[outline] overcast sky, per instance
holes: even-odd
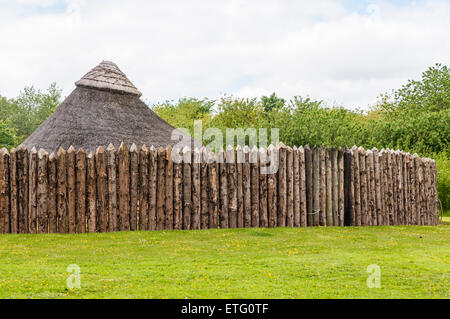
[[[152,102],[177,99],[186,96],[215,98],[223,94],[247,97],[256,97],[274,92],[285,98],[301,95],[324,100],[330,105],[341,105],[351,108],[366,108],[376,102],[379,94],[399,87],[409,79],[419,78],[422,72],[435,63],[450,64],[450,1],[438,0],[397,1],[333,0],[304,1],[296,0],[275,1],[263,0],[196,0],[137,1],[101,0],[95,1],[73,0],[0,0],[0,95],[15,97],[24,86],[31,85],[44,89],[52,82],[57,82],[67,96],[75,87],[73,83],[104,59],[114,61],[143,94],[143,99]]]

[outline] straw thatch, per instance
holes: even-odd
[[[174,128],[155,114],[140,98],[141,94],[113,62],[104,61],[76,83],[77,88],[70,94],[52,116],[45,121],[24,143],[29,150],[33,147],[45,149],[49,152],[56,152],[59,147],[67,148],[73,145],[76,149],[82,148],[86,151],[93,151],[99,146],[107,147],[111,142],[117,149],[122,141],[129,145],[133,143],[139,146],[145,145],[162,146],[173,145],[177,142],[171,139]]]

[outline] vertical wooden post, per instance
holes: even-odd
[[[403,179],[404,193],[403,191],[404,196],[404,200],[405,220],[405,225],[410,225],[410,214],[411,210],[410,210],[409,189],[409,169],[408,169],[410,158],[408,153],[404,152],[402,153],[403,159]]]
[[[238,207],[237,218],[237,228],[244,228],[244,196],[243,173],[243,166],[245,161],[245,157],[243,149],[239,144],[236,149],[237,175],[237,196],[238,198],[237,203]]]
[[[29,197],[30,195],[29,202],[30,207],[29,210],[29,222],[28,220],[29,230],[28,228],[29,233],[33,234],[37,232],[37,205],[38,207],[37,200],[37,168],[38,164],[37,151],[35,147],[33,147],[29,155],[30,160],[29,167]]]
[[[130,225],[130,231],[137,231],[138,215],[138,203],[139,193],[138,189],[139,175],[139,155],[138,150],[136,144],[133,143],[129,151],[130,164],[129,168],[130,172],[130,217],[129,221]]]
[[[248,146],[243,147],[244,152],[243,175],[243,182],[244,204],[244,228],[251,228],[251,214],[252,210],[251,195],[251,179],[250,156],[250,150]]]
[[[139,216],[138,227],[140,231],[148,230],[149,223],[148,214],[148,210],[149,188],[148,184],[149,178],[149,151],[145,144],[140,148],[139,157],[139,189],[138,187],[139,195]]]
[[[259,181],[259,227],[266,228],[268,227],[268,188],[267,183],[268,181],[266,171],[266,166],[268,162],[267,150],[261,148],[259,155],[260,164]]]
[[[344,227],[345,223],[345,190],[344,173],[345,175],[344,166],[344,151],[342,148],[338,148],[336,159],[336,168],[338,171],[337,177],[338,181],[338,189],[337,194],[338,202],[337,206],[338,224],[339,226]]]
[[[29,205],[28,203],[29,197],[28,192],[29,188],[28,175],[28,164],[29,164],[27,148],[23,144],[18,147],[17,152],[17,170],[18,192],[18,217],[19,233],[23,234],[28,232]]]
[[[190,147],[186,146],[183,150],[183,229],[187,230],[191,230],[191,216],[192,206],[191,185],[191,163],[192,159]]]
[[[433,191],[433,203],[434,203],[432,212],[433,216],[433,221],[434,221],[433,225],[439,225],[439,216],[438,199],[437,180],[437,165],[435,160],[433,160],[432,163],[432,169],[433,181],[432,179],[433,185],[432,187]]]
[[[86,153],[81,147],[76,154],[76,204],[76,220],[77,226],[76,228],[78,233],[86,233]]]
[[[177,157],[178,157],[177,161],[174,161],[174,184],[173,188],[174,200],[174,205],[173,209],[174,213],[174,229],[179,230],[183,229],[183,169],[182,154],[182,150],[176,147],[173,151],[177,152]]]
[[[232,146],[228,146],[226,156],[227,170],[228,192],[229,214],[229,228],[237,228],[237,212],[238,208],[237,197],[237,179],[236,162],[236,158],[234,149]]]
[[[57,152],[57,204],[58,226],[58,233],[68,233],[68,206],[67,189],[68,185],[67,176],[67,165],[66,152],[63,148],[59,148]]]
[[[420,225],[425,225],[425,220],[426,204],[425,200],[426,196],[425,191],[425,177],[424,179],[425,167],[424,162],[422,158],[418,158],[419,164],[419,178],[420,206]]]
[[[390,193],[391,195],[390,180],[391,176],[389,167],[390,163],[390,151],[388,150],[384,150],[383,153],[383,161],[384,181],[383,185],[384,193],[384,202],[383,206],[384,208],[383,215],[384,225],[392,225],[391,222],[391,203],[390,198],[391,200]]]
[[[370,218],[369,222],[371,226],[377,226],[378,224],[376,206],[376,201],[375,174],[375,168],[374,161],[375,163],[374,155],[373,151],[369,150],[367,152],[367,171],[368,177],[369,199],[369,204]]]
[[[376,225],[383,225],[382,203],[382,199],[381,194],[382,196],[381,188],[382,178],[380,166],[380,156],[377,149],[375,148],[372,150],[373,154],[374,167],[375,201],[375,211],[376,221],[377,219]]]
[[[343,163],[344,183],[344,196],[345,194],[344,203],[344,225],[349,226],[354,224],[355,217],[354,204],[354,197],[353,176],[352,151],[346,146],[343,151]]]
[[[334,183],[335,179],[333,177],[335,168],[333,169],[333,157],[334,153],[331,148],[327,148],[323,151],[325,151],[325,163],[326,169],[325,173],[326,177],[326,205],[325,216],[326,220],[325,226],[334,226],[333,205],[334,207],[333,199],[333,195],[335,187]]]
[[[313,170],[312,181],[313,185],[312,187],[313,199],[312,222],[312,226],[319,226],[320,203],[320,193],[321,189],[320,184],[321,184],[320,173],[320,156],[319,149],[316,145],[312,150],[312,172]]]
[[[200,161],[201,155],[199,149],[195,148],[193,152],[192,173],[192,229],[200,229],[201,225],[201,194],[200,171]]]
[[[209,196],[209,213],[210,217],[209,222],[209,228],[217,228],[219,225],[219,191],[220,187],[219,183],[218,168],[217,158],[214,153],[209,153],[209,162],[208,166],[209,182],[209,187],[210,191]]]
[[[172,152],[172,148],[169,144],[166,149],[165,174],[165,229],[170,230],[174,229],[174,210],[173,203],[174,205],[173,198],[173,173],[174,171],[173,167]]]
[[[313,192],[314,194],[313,185],[313,171],[312,167],[313,161],[312,156],[312,152],[308,144],[304,147],[305,157],[305,182],[306,200],[306,204],[307,212],[306,210],[307,220],[307,226],[313,226]]]
[[[15,148],[13,148],[10,153],[10,211],[10,227],[11,233],[18,233],[18,190],[17,167],[17,152]]]
[[[294,153],[292,148],[288,147],[286,149],[286,168],[287,190],[286,188],[287,194],[287,212],[286,227],[294,227],[294,177],[293,173],[294,169],[293,167],[294,157]]]
[[[156,206],[156,230],[165,230],[165,167],[166,153],[165,149],[161,146],[158,150],[157,155],[157,183]]]
[[[68,229],[68,233],[72,234],[76,232],[76,176],[75,178],[76,171],[75,149],[72,145],[67,151],[67,199],[68,205],[67,209]]]
[[[119,230],[118,224],[117,203],[117,173],[116,154],[116,150],[113,144],[109,144],[106,151],[107,153],[107,161],[108,183],[108,231],[111,232]]]
[[[277,196],[277,173],[278,169],[270,172],[268,176],[267,182],[268,210],[268,227],[274,228],[278,225],[277,218],[277,209],[278,205]],[[268,155],[270,159],[272,166],[278,167],[279,166],[275,163],[279,161],[279,154],[277,149],[271,144],[268,149]]]
[[[260,170],[259,161],[259,151],[255,145],[250,153],[251,181],[251,198],[252,210],[251,227],[259,227],[259,174]]]
[[[87,215],[87,229],[89,233],[93,233],[97,231],[97,221],[98,217],[97,212],[97,176],[95,159],[95,155],[93,151],[90,151],[87,157],[87,195],[88,201],[87,199],[88,204]]]
[[[148,187],[149,191],[148,217],[148,223],[149,221],[148,228],[150,230],[156,230],[156,226],[157,224],[156,220],[157,186],[157,176],[158,166],[157,155],[157,151],[153,145],[149,148],[149,183]]]
[[[49,157],[48,164],[48,199],[49,233],[57,233],[57,161],[56,156],[53,152]]]
[[[367,187],[367,180],[366,157],[366,153],[364,149],[365,148],[360,147],[358,151],[359,152],[360,170],[360,182],[361,210],[361,225],[363,226],[367,226],[368,224],[368,214]]]
[[[120,231],[128,231],[130,228],[130,155],[129,150],[126,144],[122,142],[119,148],[118,153],[118,179],[119,183],[118,187],[119,195],[119,218],[118,222]]]
[[[294,221],[294,227],[299,227],[301,226],[300,215],[300,209],[301,205],[300,192],[300,153],[296,146],[294,146],[293,151],[293,176],[294,190],[293,199]]]
[[[355,222],[354,226],[361,226],[362,224],[361,213],[361,178],[360,161],[359,159],[360,157],[358,148],[355,145],[352,150],[353,152],[353,161],[351,161],[355,164],[353,165],[354,169],[354,194],[355,216]]]
[[[201,229],[208,229],[209,227],[209,187],[208,165],[209,155],[207,149],[204,147],[202,147],[201,152],[200,182],[201,192]]]
[[[38,208],[37,212],[38,220],[38,233],[48,233],[48,197],[49,193],[48,184],[48,154],[44,149],[40,149],[38,153],[38,179],[37,188]]]
[[[286,148],[284,144],[280,143],[278,147],[279,159],[278,182],[278,227],[286,227],[287,211],[287,187],[286,164]]]
[[[219,171],[219,175],[220,191],[219,195],[220,201],[220,207],[219,220],[220,228],[228,228],[229,217],[228,212],[229,208],[228,197],[228,184],[227,171],[226,158],[226,154],[222,149],[218,151]]]
[[[97,195],[97,223],[98,225],[97,230],[100,232],[106,232],[108,229],[108,184],[107,165],[107,161],[105,152],[102,146],[97,148],[95,158],[96,169]]]
[[[340,195],[339,197],[340,185],[340,171],[339,164],[338,160],[339,152],[336,148],[332,148],[330,153],[331,159],[332,184],[332,206],[333,226],[340,226],[339,218],[340,214],[339,209],[339,203]]]
[[[320,166],[320,203],[319,224],[321,226],[326,226],[326,205],[327,207],[326,198],[326,192],[327,194],[326,185],[326,152],[324,148],[320,146],[319,150]]]
[[[299,154],[299,162],[300,184],[300,226],[303,227],[307,227],[307,202],[306,179],[306,173],[305,154],[305,150],[301,145],[299,149],[298,148]]]
[[[0,149],[0,233],[10,233],[10,185],[9,180],[10,176],[9,163],[10,158],[8,150],[5,148]]]

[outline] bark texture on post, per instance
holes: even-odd
[[[148,230],[149,222],[148,214],[149,194],[149,188],[148,184],[149,178],[149,151],[145,144],[140,148],[139,157],[139,186],[138,190],[139,194],[139,202],[138,227],[140,231]]]
[[[97,175],[95,163],[95,154],[92,152],[90,152],[87,157],[87,191],[88,199],[87,229],[89,233],[97,232]]]
[[[344,227],[345,223],[345,190],[344,173],[345,175],[344,166],[344,151],[341,147],[340,149],[339,147],[337,155],[338,181],[339,186],[338,195],[338,213],[339,219],[338,217],[339,226]]]
[[[259,182],[259,227],[266,228],[268,227],[268,189],[267,182],[266,165],[268,160],[267,151],[263,149],[260,149],[259,158],[260,163]]]
[[[173,167],[172,152],[172,148],[170,145],[166,148],[165,175],[165,180],[166,178],[165,185],[165,229],[170,230],[174,229],[174,218],[173,195],[173,174],[174,170]]]
[[[248,146],[245,146],[243,150],[244,150],[244,154],[245,160],[243,166],[243,185],[244,207],[244,228],[251,228],[252,212],[251,193],[251,179],[250,156],[250,150]]]
[[[137,147],[134,143],[132,145],[129,152],[130,160],[129,172],[130,170],[130,216],[129,220],[130,226],[130,230],[133,231],[137,230],[138,214],[138,203],[139,193],[138,189],[139,177],[139,155]]]
[[[239,144],[236,149],[237,171],[237,196],[238,198],[237,203],[238,207],[237,218],[237,228],[244,228],[244,196],[243,173],[243,167],[245,159],[243,148]]]
[[[381,187],[381,177],[380,160],[380,156],[377,149],[375,148],[371,151],[373,152],[374,164],[374,172],[375,194],[375,214],[377,221],[377,225],[383,225],[382,206]]]
[[[287,212],[286,227],[294,227],[294,177],[293,173],[294,171],[293,165],[294,161],[294,153],[292,148],[287,147],[286,152],[286,167],[287,189]]]
[[[319,217],[321,205],[320,196],[321,189],[320,166],[320,153],[319,149],[316,145],[312,151],[312,164],[313,176],[312,180],[313,186],[312,184],[313,199],[312,222],[312,226],[319,226]]]
[[[209,228],[217,228],[219,225],[219,190],[220,186],[219,184],[218,167],[217,158],[214,153],[209,153],[209,162],[208,166],[209,182],[209,187],[210,191],[209,196],[209,212],[210,216],[209,223]]]
[[[192,207],[191,184],[191,152],[190,148],[186,146],[183,150],[183,229],[187,230],[191,230],[191,216]]]
[[[30,163],[29,164],[29,206],[30,204],[29,213],[29,219],[28,223],[29,229],[28,228],[29,233],[33,234],[37,232],[37,209],[38,205],[37,198],[37,174],[38,160],[37,151],[35,147],[33,147],[29,154]]]
[[[287,187],[286,164],[286,146],[281,143],[278,147],[279,159],[278,182],[278,227],[286,227],[287,211]]]
[[[18,190],[17,167],[17,152],[15,148],[13,148],[10,153],[10,188],[11,186],[10,195],[10,227],[11,233],[19,233],[18,226]]]
[[[300,192],[301,187],[300,186],[300,155],[299,151],[296,146],[293,149],[293,184],[294,190],[293,197],[293,201],[294,227],[299,227],[301,226],[300,215],[300,209],[301,205]]]
[[[119,148],[118,153],[118,175],[119,207],[119,218],[118,222],[120,231],[128,231],[130,228],[130,155],[129,150],[126,144],[122,142]]]
[[[57,154],[57,204],[58,226],[58,233],[68,233],[68,215],[67,217],[68,207],[67,188],[68,184],[67,175],[67,165],[66,152],[63,148],[59,148]]]
[[[229,217],[228,214],[229,207],[228,196],[228,181],[227,174],[226,157],[226,153],[222,150],[218,151],[219,168],[219,172],[220,194],[220,207],[219,222],[220,228],[228,228]]]
[[[201,229],[209,229],[209,193],[208,184],[209,186],[208,166],[209,154],[205,147],[202,147],[201,152],[200,182],[201,192]]]
[[[77,233],[86,233],[86,153],[81,147],[76,154],[76,227]]]
[[[29,189],[28,174],[28,164],[29,166],[28,153],[27,149],[23,144],[18,147],[17,152],[17,168],[18,202],[18,223],[19,233],[23,234],[28,232],[29,205],[28,203],[29,197],[28,193]]]
[[[360,171],[360,185],[361,207],[361,225],[364,226],[368,226],[368,195],[367,180],[366,157],[366,153],[365,151],[361,146],[358,151],[359,151]]]
[[[278,205],[277,186],[277,173],[278,169],[273,169],[268,176],[267,186],[268,188],[268,227],[272,228],[276,227],[278,223],[277,218]],[[270,159],[272,167],[278,168],[278,157],[279,151],[272,145],[270,145],[268,151],[268,155]]]
[[[229,228],[237,228],[237,213],[238,209],[237,194],[237,178],[236,161],[236,157],[235,152],[232,146],[228,146],[226,155],[227,163],[227,172],[228,192],[229,214]]]
[[[106,151],[107,151],[107,161],[108,183],[108,231],[112,232],[119,230],[118,224],[117,203],[117,175],[116,152],[115,147],[110,143]]]
[[[326,153],[324,148],[320,146],[319,152],[320,166],[319,170],[320,178],[320,203],[319,224],[321,226],[326,226],[326,171]]]
[[[166,153],[165,149],[161,146],[158,150],[157,155],[157,183],[156,206],[156,230],[165,230],[165,171]]]
[[[300,205],[301,203],[300,210],[300,226],[303,227],[307,227],[307,202],[306,179],[306,174],[305,153],[305,149],[301,146],[298,151],[299,151],[299,162],[300,184]]]
[[[307,222],[307,226],[312,226],[313,224],[313,171],[312,167],[313,161],[312,156],[312,152],[309,146],[310,145],[306,145],[304,149],[305,155],[305,180],[306,190],[305,188],[306,194]]]
[[[326,226],[333,226],[334,222],[333,213],[333,190],[336,188],[334,184],[333,175],[334,172],[333,167],[333,153],[332,149],[327,148],[329,149],[325,149],[325,163],[326,169],[325,173],[326,177],[326,208],[325,213],[326,221]]]
[[[108,229],[108,190],[107,162],[106,154],[103,148],[101,146],[96,150],[95,160],[97,176],[97,230],[100,232],[106,232]]]
[[[338,151],[336,148],[332,148],[330,151],[331,166],[332,182],[332,210],[333,226],[340,226],[339,217],[339,201],[340,179],[340,171],[338,161]]]
[[[49,233],[57,233],[57,163],[56,156],[53,152],[49,157],[48,166],[48,182],[49,186],[48,195],[48,205],[49,227]]]
[[[201,225],[201,194],[200,171],[200,161],[201,155],[199,149],[195,148],[193,152],[192,173],[192,229],[200,229]]]
[[[174,205],[173,209],[174,213],[174,229],[179,230],[183,229],[183,172],[182,153],[181,149],[177,148],[171,151],[176,152],[177,158],[173,165],[174,167],[174,184],[173,188],[174,200]]]
[[[9,180],[10,176],[9,165],[9,161],[10,159],[9,154],[6,148],[2,148],[0,151],[0,233],[10,233],[10,187]]]
[[[252,210],[251,219],[251,227],[259,227],[259,181],[260,166],[259,163],[259,151],[255,145],[250,154],[251,179],[251,201],[252,207],[251,212]]]
[[[376,200],[375,189],[375,181],[374,158],[374,153],[370,150],[368,150],[366,159],[367,159],[366,166],[367,164],[368,187],[368,193],[369,191],[368,200],[368,209],[369,213],[368,215],[369,221],[369,225],[373,226],[377,226],[376,203],[375,205]]]
[[[38,208],[37,212],[38,220],[38,233],[48,233],[49,228],[48,227],[48,179],[48,154],[44,149],[40,149],[38,153],[38,179],[37,188]]]
[[[76,232],[76,179],[75,175],[76,173],[76,169],[75,150],[73,146],[70,146],[67,152],[67,190],[68,206],[67,210],[68,226],[68,233],[72,234]],[[114,231],[111,228],[110,231]]]
[[[156,220],[157,186],[157,174],[158,168],[157,151],[152,145],[149,150],[149,183],[148,187],[149,191],[148,218],[148,230],[156,230],[156,224],[157,224]]]
[[[361,214],[361,188],[360,181],[361,183],[360,168],[360,160],[359,150],[355,147],[351,150],[353,150],[353,154],[354,170],[354,194],[355,216],[355,222],[354,226],[360,226],[362,225]]]

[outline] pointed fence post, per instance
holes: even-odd
[[[313,197],[314,192],[313,169],[313,153],[308,144],[304,147],[305,155],[305,174],[306,194],[307,222],[307,226],[313,226],[314,222],[313,217],[314,204],[313,200],[314,196]]]
[[[10,176],[9,163],[10,158],[8,150],[5,148],[0,149],[0,233],[10,233],[10,187],[9,180]]]
[[[165,165],[166,153],[165,149],[161,146],[158,150],[157,155],[157,197],[156,203],[157,207],[156,212],[156,230],[165,230]]]
[[[149,223],[148,230],[156,230],[156,224],[157,226],[156,217],[157,193],[157,182],[158,162],[158,158],[157,154],[158,152],[154,146],[152,145],[149,150],[149,186],[148,184],[149,190]]]
[[[334,222],[333,217],[333,190],[335,189],[335,185],[333,183],[333,174],[334,170],[332,170],[333,160],[332,148],[326,148],[325,151],[326,174],[326,226],[333,226]]]
[[[182,151],[179,147],[172,150],[172,154],[176,153],[177,161],[174,160],[173,167],[174,174],[173,197],[174,195],[173,204],[174,226],[174,230],[179,230],[183,229],[183,170],[182,155]]]
[[[290,147],[286,147],[286,178],[287,182],[286,186],[287,195],[286,200],[287,198],[287,210],[286,227],[294,227],[294,174],[293,176],[294,170],[293,166],[294,162],[294,150]]]
[[[166,149],[165,172],[165,229],[169,230],[173,230],[174,226],[173,197],[173,171],[172,148],[169,144]]]
[[[101,146],[96,149],[95,159],[97,178],[96,183],[97,181],[97,230],[100,232],[106,232],[108,229],[108,217],[109,213],[108,196],[108,185],[107,162],[107,156],[102,146]]]
[[[98,217],[97,212],[97,176],[95,159],[95,155],[93,151],[90,151],[87,157],[87,199],[88,206],[87,213],[87,230],[90,234],[97,231],[97,221]]]
[[[243,173],[243,168],[245,160],[245,157],[243,149],[239,144],[236,149],[236,154],[237,186],[237,203],[238,207],[237,218],[237,228],[244,228],[244,196]]]
[[[136,231],[138,227],[137,228],[138,218],[138,205],[139,193],[138,189],[139,177],[139,155],[138,150],[136,144],[133,143],[131,147],[129,152],[130,160],[130,223],[130,231]]]
[[[252,210],[251,219],[251,227],[259,227],[259,181],[260,166],[259,159],[259,152],[258,147],[254,146],[251,151],[250,156],[251,180],[251,199],[252,207],[251,212]]]
[[[38,208],[37,212],[38,222],[38,233],[48,233],[48,194],[48,154],[44,149],[40,149],[38,153],[38,177],[37,190]]]
[[[140,231],[148,230],[149,223],[148,220],[148,209],[149,189],[148,185],[149,177],[149,151],[145,144],[140,148],[139,161],[139,189],[138,187],[139,195],[139,218],[138,227]]]
[[[57,161],[56,156],[53,152],[49,157],[48,164],[48,199],[49,233],[57,233]]]
[[[29,211],[29,219],[28,223],[29,229],[29,233],[33,234],[37,232],[37,205],[38,207],[37,198],[37,170],[38,164],[37,151],[35,147],[33,147],[29,154],[30,161],[29,166],[29,197],[30,195],[29,202],[30,206]]]
[[[214,153],[209,153],[208,173],[209,177],[209,187],[210,191],[209,196],[209,213],[210,217],[209,222],[209,228],[217,228],[219,225],[219,189],[220,187],[219,182],[218,169],[217,158]]]
[[[86,153],[81,147],[76,154],[76,200],[77,204],[76,209],[76,213],[77,233],[86,233]]]
[[[237,213],[238,209],[237,194],[237,175],[236,158],[236,154],[234,148],[230,145],[227,149],[226,158],[227,172],[228,192],[229,214],[228,219],[230,228],[237,228]]]
[[[294,190],[293,199],[294,221],[294,227],[300,227],[301,223],[300,222],[300,208],[301,204],[300,193],[300,172],[299,168],[300,166],[300,162],[299,157],[300,159],[299,151],[295,145],[293,148],[293,170]]]
[[[201,190],[200,171],[201,167],[200,163],[201,155],[200,151],[196,146],[193,151],[192,158],[192,229],[201,229]]]
[[[107,161],[108,183],[108,231],[111,232],[118,231],[119,229],[118,225],[117,202],[117,177],[116,150],[112,142],[107,148]]]
[[[319,223],[320,226],[326,226],[326,153],[324,148],[322,147],[321,146],[319,150],[320,168],[320,202]]]
[[[68,185],[67,174],[67,156],[66,152],[63,148],[59,148],[57,152],[57,201],[58,233],[68,233],[68,204],[67,189]]]
[[[226,153],[222,150],[218,151],[219,167],[220,189],[220,228],[229,228],[229,217],[228,213],[229,209],[228,188],[228,182],[226,158]]]
[[[279,159],[278,182],[277,180],[278,188],[278,219],[277,223],[278,227],[285,227],[287,219],[287,187],[286,164],[286,146],[281,142],[278,147]]]
[[[28,191],[29,191],[28,168],[29,164],[28,155],[28,150],[23,144],[18,147],[17,152],[17,165],[18,199],[18,225],[19,233],[23,234],[28,233],[29,205],[28,202],[29,198]]]
[[[191,149],[186,145],[183,150],[183,229],[187,230],[191,230],[191,224],[192,202],[192,198],[191,191],[192,193],[191,182],[191,177],[192,179],[191,170],[191,160],[192,162]]]
[[[268,188],[267,184],[268,182],[268,178],[266,172],[266,167],[268,160],[267,152],[264,148],[260,148],[259,153],[259,161],[260,165],[259,178],[259,227],[266,228],[268,227]]]
[[[338,200],[338,208],[337,206],[338,212],[338,216],[339,226],[344,227],[345,225],[345,190],[344,173],[345,175],[344,166],[344,151],[343,149],[339,147],[337,153],[337,163],[338,173],[337,177],[339,181]]]
[[[11,186],[10,195],[10,227],[11,233],[18,233],[18,190],[17,167],[17,152],[15,148],[13,148],[10,153],[10,188]]]
[[[277,210],[278,212],[278,198],[277,175],[278,169],[270,172],[268,176],[267,186],[268,188],[267,194],[268,198],[268,227],[272,228],[277,227],[278,223]],[[268,149],[268,156],[271,162],[271,165],[276,167],[278,166],[275,162],[279,161],[279,153],[275,146],[271,144]]]
[[[244,207],[244,228],[251,228],[252,213],[251,191],[251,173],[250,154],[250,150],[248,146],[244,146],[243,150],[244,154],[243,173],[243,185]]]
[[[209,229],[209,190],[208,186],[209,184],[208,177],[209,179],[208,172],[208,157],[209,157],[207,149],[204,147],[202,147],[200,153],[201,157],[200,170],[201,205],[201,229]]]
[[[300,226],[303,227],[307,227],[307,200],[306,171],[305,154],[305,150],[301,145],[299,149],[298,148],[299,154],[299,162],[300,184]]]

